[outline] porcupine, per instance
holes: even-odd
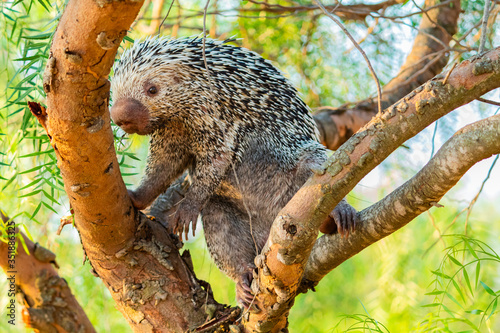
[[[196,38],[173,39],[163,38],[149,38],[126,51],[115,66],[111,86],[113,101],[111,116],[114,122],[126,132],[150,136],[150,148],[145,175],[136,190],[129,192],[133,205],[140,210],[145,208],[187,169],[193,181],[170,222],[174,232],[187,237],[189,222],[193,222],[193,236],[197,218],[201,214],[208,249],[217,266],[237,283],[237,300],[245,306],[249,305],[253,297],[250,286],[253,278],[254,258],[266,243],[273,220],[278,213],[312,174],[312,169],[317,168],[326,160],[326,149],[318,142],[318,133],[309,109],[299,96],[297,91],[273,65],[254,52],[216,40]],[[344,199],[331,213],[330,228],[345,234],[354,229],[356,212]]]

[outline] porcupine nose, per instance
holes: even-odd
[[[124,131],[130,134],[134,133],[143,134],[147,134],[147,129],[149,122],[149,113],[147,108],[140,102],[132,98],[123,98],[117,100],[113,105],[110,110],[111,117],[116,125],[120,126]]]

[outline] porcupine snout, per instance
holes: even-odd
[[[120,126],[124,131],[130,134],[135,133],[143,135],[146,134],[150,119],[148,109],[140,102],[132,98],[123,98],[116,101],[113,105],[110,110],[111,117],[116,125]]]

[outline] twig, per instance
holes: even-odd
[[[482,20],[481,35],[480,43],[478,53],[479,54],[483,53],[486,40],[486,36],[487,26],[489,16],[490,4],[490,0],[485,0],[484,7],[484,11]]]
[[[428,12],[423,10],[416,2],[415,0],[412,0],[413,4],[420,10],[422,11],[423,15],[425,15],[428,20],[437,28],[441,30],[444,34],[449,36],[451,40],[456,41],[452,35],[442,26],[439,24],[429,16]]]
[[[453,64],[451,68],[446,75],[442,83],[444,87],[445,84],[446,85],[448,79],[455,67],[456,67],[457,63],[456,62],[454,63]]]
[[[359,40],[358,44],[360,44],[364,42],[373,32],[378,23],[379,19],[379,17],[376,17],[372,25],[368,27],[368,28],[364,37]],[[345,51],[344,50],[344,55],[350,53],[352,50],[352,48],[349,49]]]
[[[479,197],[483,190],[486,183],[490,177],[493,169],[500,156],[500,155],[497,155],[493,161],[485,178],[482,183],[480,188],[476,195],[472,200],[469,205],[468,209],[467,207],[467,212],[464,229],[465,227],[465,235],[467,231],[467,226],[468,222],[472,209],[474,205],[477,201]]]
[[[381,95],[382,95],[380,83],[376,74],[368,58],[365,53],[353,37],[343,25],[339,20],[338,20],[329,12],[326,9],[320,1],[321,0],[315,0],[316,3],[321,10],[340,27],[343,31],[348,37],[354,45],[360,52],[366,61],[377,86],[378,102],[378,113],[380,114],[382,113],[381,100]]]
[[[481,98],[477,98],[475,99],[481,102],[497,106],[500,106],[500,102],[492,101],[487,99]]]
[[[158,35],[160,35],[161,29],[161,28],[163,25],[165,21],[169,15],[170,12],[173,6],[173,4],[175,0],[172,0],[170,6],[166,15],[163,19],[158,28]]]

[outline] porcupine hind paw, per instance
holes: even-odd
[[[238,304],[242,305],[247,310],[254,302],[255,296],[252,291],[251,286],[253,279],[253,272],[255,267],[248,266],[245,273],[241,274],[237,282],[236,287],[236,297]]]
[[[347,238],[350,234],[354,232],[358,221],[357,212],[352,206],[347,203],[344,198],[335,208],[329,215],[327,219],[320,227],[320,231],[326,234],[332,234],[339,233],[343,237]]]

